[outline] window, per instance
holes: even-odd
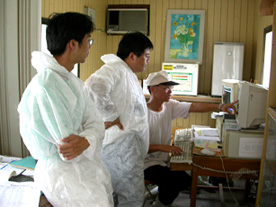
[[[264,53],[263,60],[263,64],[262,81],[262,85],[268,88],[269,87],[270,75],[271,62],[272,52],[272,25],[267,27],[264,30],[264,50],[263,55]]]

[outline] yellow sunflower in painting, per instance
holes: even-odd
[[[173,26],[177,26],[178,24],[178,22],[174,21],[173,24]]]

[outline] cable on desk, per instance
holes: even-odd
[[[237,180],[240,179],[243,174],[250,174],[246,172],[250,171],[246,168],[241,168],[240,170],[239,168],[239,172],[238,170],[239,174],[231,174],[230,176],[233,180]],[[251,173],[253,174],[252,175],[257,176],[259,175],[255,174]]]
[[[233,199],[238,206],[240,206],[239,202],[237,200],[234,196],[232,192],[229,184],[229,180],[227,174],[237,175],[241,175],[240,176],[245,174],[250,175],[258,176],[259,171],[257,170],[249,170],[245,168],[242,168],[242,170],[236,171],[226,171],[225,168],[223,160],[221,156],[219,156],[219,157],[221,161],[223,170],[218,170],[206,167],[192,163],[194,166],[204,170],[206,170],[219,173],[224,173],[226,178],[227,184],[227,186],[231,194]]]
[[[201,168],[201,169],[215,172],[219,173],[234,174],[239,175],[248,174],[246,175],[251,174],[255,176],[258,176],[258,172],[260,172],[258,170],[254,170],[238,171],[228,171],[218,170],[206,167],[204,167],[200,165],[198,165],[194,163],[191,164],[194,165],[196,167]]]

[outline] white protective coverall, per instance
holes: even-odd
[[[67,71],[63,66],[59,65],[55,58],[41,52],[32,52],[32,63],[38,72],[27,87],[18,108],[20,116],[20,131],[24,142],[33,157],[38,160],[35,170],[34,179],[49,201],[54,207],[61,206],[78,206],[109,207],[113,206],[112,189],[110,175],[103,163],[100,157],[100,153],[104,136],[104,125],[101,116],[89,96],[83,88],[83,82],[73,74]],[[81,155],[69,161],[65,161],[60,153],[59,154],[57,145],[61,143],[61,139],[67,137],[72,134],[75,134],[86,138],[90,145]]]
[[[106,63],[85,82],[85,86],[101,113],[105,122],[109,122],[113,121],[119,117],[124,129],[123,131],[116,125],[111,127],[106,130],[103,144],[102,157],[111,174],[113,189],[118,198],[119,206],[132,207],[137,207],[142,206],[144,194],[144,176],[143,171],[144,163],[144,159],[148,151],[149,141],[148,121],[146,101],[137,77],[125,62],[115,55],[110,54],[100,57]]]

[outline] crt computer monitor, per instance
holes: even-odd
[[[223,79],[222,82],[222,103],[225,104],[231,103],[237,101],[238,99],[238,91],[239,85],[237,84],[241,81],[240,80],[234,79]]]
[[[238,123],[240,127],[245,129],[248,128],[258,128],[260,124],[261,124],[265,123],[265,116],[266,112],[267,100],[268,89],[262,86],[262,85],[250,83],[246,81],[240,81],[238,85],[239,85],[238,90],[238,99],[239,101],[237,105],[237,110],[238,114],[236,116],[237,123]]]

